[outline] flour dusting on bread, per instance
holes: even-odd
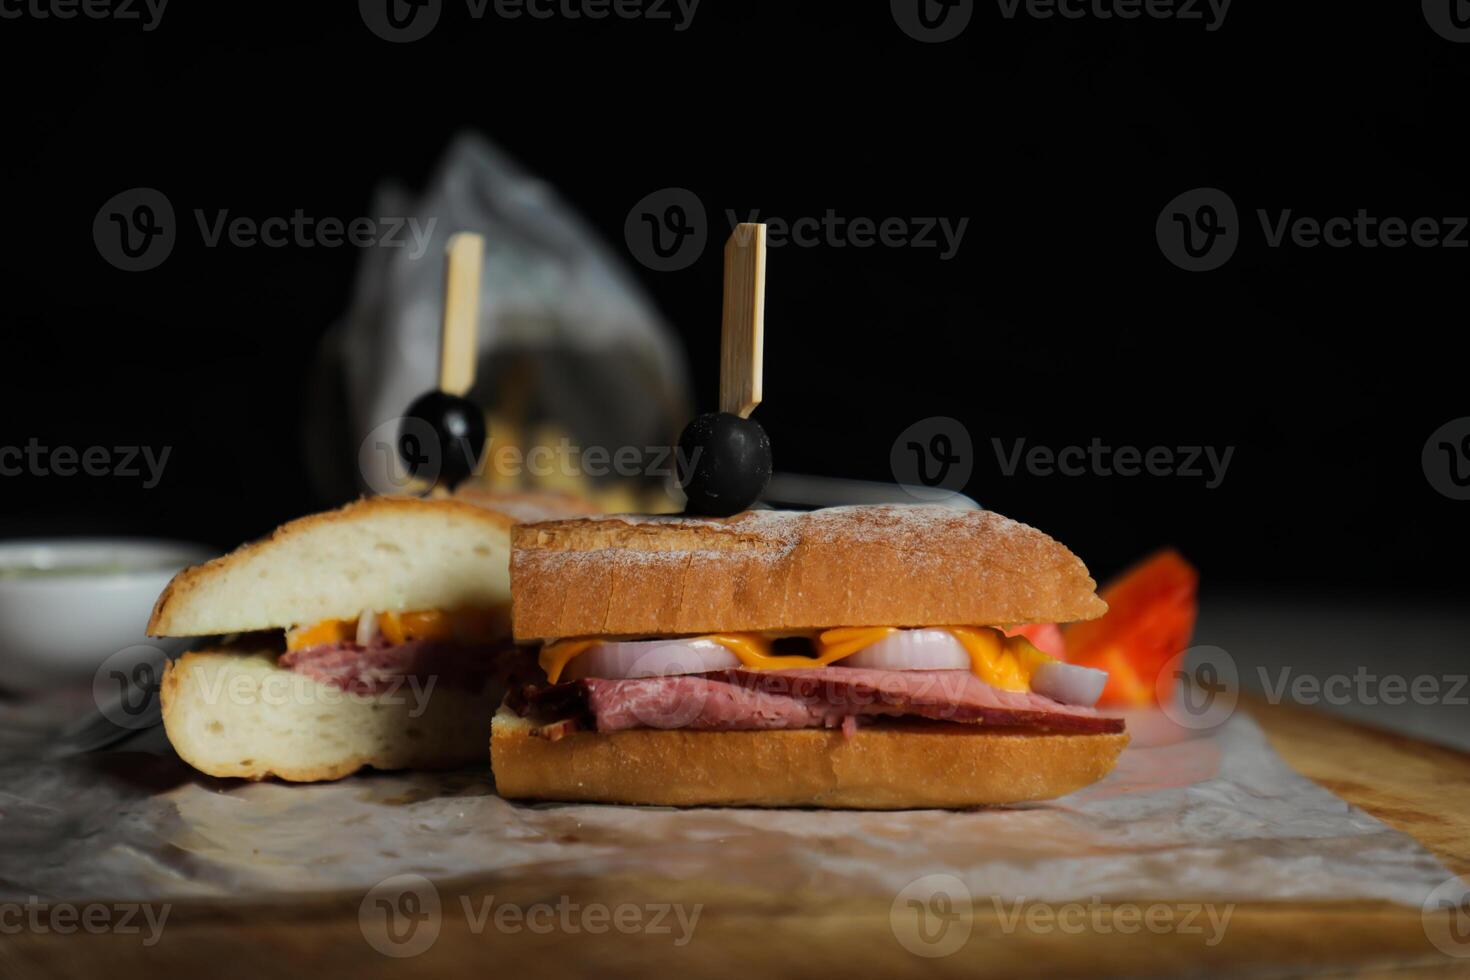
[[[672,516],[617,515],[526,525],[513,530],[512,580],[514,584],[516,637],[523,639],[591,635],[675,635],[734,630],[793,630],[851,626],[1002,625],[1029,622],[1064,622],[1094,618],[1106,610],[1084,565],[1070,551],[1040,531],[992,512],[927,505],[848,506],[808,512],[753,511],[725,519]]]

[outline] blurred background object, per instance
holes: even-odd
[[[363,492],[393,492],[390,457],[384,452],[358,452],[365,439],[381,440],[437,375],[444,283],[444,245],[455,232],[478,232],[486,238],[475,385],[468,396],[483,407],[492,438],[479,477],[491,489],[547,489],[579,494],[613,510],[671,510],[678,504],[658,475],[613,472],[612,459],[621,447],[636,447],[642,456],[671,443],[690,412],[682,354],[670,330],[620,260],[546,183],[520,169],[488,141],[469,133],[456,137],[421,195],[390,185],[376,191],[371,216],[380,223],[412,217],[423,236],[412,247],[363,249],[351,310],[323,339],[305,421],[308,459],[314,487],[323,502],[339,502]],[[587,447],[600,447],[610,459],[604,472],[581,461]]]
[[[62,684],[92,684],[104,662],[115,661],[120,677],[100,679],[107,686],[119,679],[125,685],[140,652],[164,647],[161,642],[147,640],[144,629],[155,601],[176,571],[214,556],[203,546],[163,540],[73,538],[0,543],[0,695],[42,691]]]

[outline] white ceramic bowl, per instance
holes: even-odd
[[[0,689],[26,691],[60,683],[89,680],[105,659],[121,650],[148,642],[144,632],[153,604],[171,577],[182,568],[213,556],[213,551],[202,546],[161,540],[82,538],[0,542]]]

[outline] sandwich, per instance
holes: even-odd
[[[490,720],[512,677],[539,669],[511,643],[508,570],[511,528],[517,521],[589,513],[583,501],[540,494],[489,495],[469,488],[457,498],[374,497],[284,524],[267,538],[176,575],[156,602],[147,630],[152,636],[207,637],[165,668],[159,691],[166,734],[183,761],[211,776],[314,782],[339,778],[361,769],[446,768],[483,762]]]
[[[661,805],[803,806],[875,809],[957,808],[1055,798],[1097,781],[1111,770],[1127,741],[1123,722],[1094,710],[1107,673],[1054,660],[1025,639],[1022,627],[1093,619],[1107,611],[1083,562],[1047,534],[989,511],[888,505],[833,508],[809,512],[751,511],[728,518],[604,516],[521,525],[512,531],[511,579],[515,638],[540,645],[538,660],[547,678],[514,682],[494,719],[491,752],[497,791],[507,798]]]

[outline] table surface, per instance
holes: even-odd
[[[143,949],[135,935],[0,935],[0,977],[207,975],[213,977],[298,975],[355,977],[460,976],[493,970],[501,976],[584,975],[644,978],[650,963],[675,967],[692,977],[819,976],[856,972],[861,975],[1004,976],[1039,973],[1097,976],[1292,975],[1319,970],[1362,976],[1470,976],[1470,959],[1450,959],[1430,945],[1420,910],[1382,903],[1237,903],[1222,942],[1208,948],[1199,935],[1004,930],[997,914],[976,902],[973,931],[963,949],[943,958],[921,959],[900,948],[889,925],[889,903],[829,894],[756,895],[713,882],[566,878],[552,870],[533,884],[465,880],[440,885],[443,903],[486,897],[523,906],[568,895],[580,902],[701,902],[704,906],[694,941],[673,949],[668,936],[472,932],[463,916],[447,916],[432,948],[408,960],[385,957],[366,943],[358,920],[359,896],[314,897],[297,903],[250,907],[212,903],[173,905],[160,942]],[[1470,870],[1470,754],[1308,709],[1254,701],[1249,706],[1283,757],[1298,771],[1420,841],[1462,877]]]
[[[1237,668],[1241,685],[1264,700],[1315,708],[1343,717],[1470,751],[1470,605],[1460,601],[1411,601],[1373,596],[1304,598],[1296,595],[1264,596],[1259,594],[1223,595],[1202,595],[1195,645],[1210,645],[1228,654]]]

